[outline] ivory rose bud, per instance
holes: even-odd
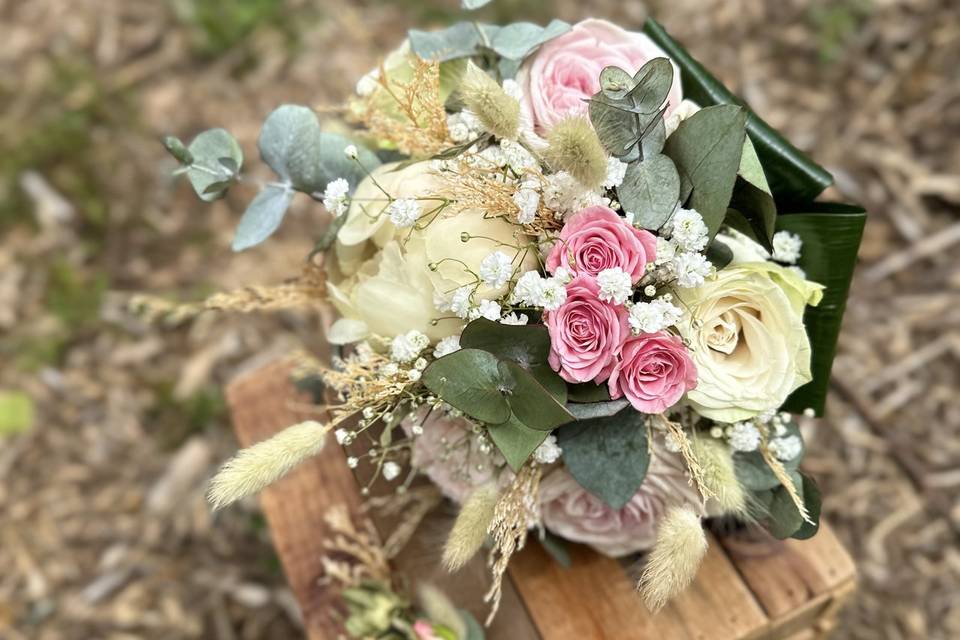
[[[566,539],[586,544],[606,555],[614,557],[626,555],[651,548],[655,542],[659,523],[670,504],[689,504],[699,513],[703,513],[703,501],[697,490],[690,485],[686,465],[678,454],[668,452],[660,445],[656,445],[645,479],[637,492],[623,508],[614,509],[583,488],[565,468],[556,469],[542,480],[540,492],[541,515],[544,526],[553,533]]]
[[[804,307],[818,303],[822,295],[822,286],[806,281],[787,269],[771,263],[749,262],[729,266],[699,287],[677,291],[686,311],[678,327],[690,348],[698,376],[698,386],[687,394],[687,401],[700,415],[721,422],[732,423],[753,417],[765,411],[779,408],[791,392],[811,380],[811,349],[803,321]]]
[[[595,276],[605,269],[618,268],[630,274],[632,283],[638,282],[644,274],[646,265],[655,259],[657,242],[656,237],[648,231],[635,228],[609,208],[602,206],[593,206],[582,210],[570,218],[563,228],[546,261],[546,269],[552,273],[559,267],[564,267],[573,272]]]
[[[628,315],[623,306],[602,301],[599,297],[599,287],[592,276],[579,275],[566,285],[567,296],[565,302],[555,311],[545,313],[545,321],[551,338],[551,349],[548,360],[551,367],[569,382],[606,381],[615,363],[615,357],[625,339],[629,336]]]
[[[539,134],[545,133],[556,123],[572,115],[584,115],[588,108],[587,100],[600,90],[599,75],[605,66],[618,66],[632,75],[650,59],[669,56],[645,34],[626,31],[606,20],[588,19],[575,24],[570,31],[546,43],[526,61],[516,77],[523,94],[521,104]],[[680,104],[682,97],[679,68],[674,63],[674,79],[668,96],[667,117]]]
[[[624,343],[608,381],[611,398],[626,397],[634,408],[643,413],[651,414],[660,413],[676,404],[684,394],[696,386],[697,378],[696,369],[685,346],[679,338],[664,332],[642,334],[630,338]]]

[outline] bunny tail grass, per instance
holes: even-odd
[[[586,118],[574,116],[561,121],[554,125],[548,135],[548,146],[544,153],[545,160],[553,169],[567,171],[584,186],[590,189],[598,189],[606,176],[607,166],[606,154],[594,129]]]
[[[494,516],[499,494],[495,486],[491,484],[477,488],[464,503],[451,530],[443,550],[442,562],[447,569],[452,572],[459,570],[478,552],[485,542],[490,524]]]
[[[501,139],[511,139],[516,137],[520,120],[520,106],[518,101],[506,93],[498,83],[472,62],[468,62],[459,89],[464,105],[476,115],[486,130]]]
[[[315,421],[305,421],[291,426],[270,438],[240,451],[222,466],[210,484],[207,497],[215,511],[240,499],[258,492],[282,477],[303,460],[322,450],[329,427]]]
[[[637,585],[646,606],[651,612],[656,613],[671,599],[688,586],[693,579],[707,549],[707,540],[699,516],[688,506],[673,505],[669,508],[660,525],[655,545],[649,555],[646,567]]]
[[[709,489],[724,514],[732,514],[743,517],[747,511],[747,498],[743,488],[737,478],[730,448],[722,441],[706,436],[698,435],[693,438],[692,449],[703,470],[702,477],[704,485]]]

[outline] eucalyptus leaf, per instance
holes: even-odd
[[[503,375],[498,368],[498,359],[488,352],[476,349],[462,349],[433,361],[423,372],[422,381],[427,388],[447,403],[479,421],[491,424],[500,424],[511,418],[511,410],[505,395],[505,381]]]
[[[528,369],[535,366],[547,364],[550,348],[550,338],[547,328],[543,325],[505,325],[482,317],[469,323],[464,329],[460,337],[461,348],[472,348],[487,351],[502,359],[511,360]]]
[[[179,162],[184,165],[190,165],[193,161],[193,156],[179,138],[172,136],[167,136],[163,138],[162,143],[166,150]]]
[[[531,429],[526,426],[515,416],[511,414],[507,421],[497,425],[487,425],[487,431],[492,441],[504,457],[511,469],[518,471],[534,451],[548,436],[550,432]]]
[[[581,486],[615,509],[619,509],[626,505],[643,483],[650,460],[647,442],[646,416],[629,407],[612,416],[579,421],[561,428],[558,432],[558,442],[563,451],[563,460],[568,470]]]
[[[733,252],[729,246],[715,238],[708,246],[705,254],[707,258],[716,269],[719,270],[727,266],[733,259]]]
[[[864,210],[856,206],[819,203],[807,206],[800,212],[781,211],[777,219],[777,229],[790,231],[800,236],[803,241],[803,249],[799,263],[808,279],[826,286],[822,300],[817,307],[808,307],[805,313],[804,322],[813,350],[811,368],[814,380],[795,391],[787,400],[784,406],[786,410],[797,413],[812,407],[820,416],[823,412],[832,365],[842,320],[866,218]]]
[[[808,202],[817,197],[833,181],[829,173],[792,145],[776,131],[754,113],[749,111],[746,126],[770,184],[771,190],[778,203],[782,201]],[[654,40],[681,69],[684,96],[703,106],[723,104],[746,105],[726,88],[665,31],[662,26],[651,18],[646,21],[643,31]]]
[[[811,522],[804,521],[800,528],[794,532],[790,537],[802,540],[812,538],[819,530],[822,505],[822,498],[820,490],[817,484],[811,476],[801,473],[803,481],[803,497],[804,505],[807,510]]]
[[[498,365],[503,387],[508,390],[506,397],[514,416],[527,427],[541,431],[549,431],[575,419],[534,376],[515,362],[508,360],[501,360]]]
[[[243,162],[243,153],[238,143],[229,132],[221,128],[206,130],[197,135],[187,149],[192,161],[187,166],[187,176],[198,196],[203,200],[209,202],[223,197]],[[232,171],[223,166],[221,158],[227,158],[234,162],[236,168]]]
[[[572,567],[572,560],[565,540],[551,533],[544,528],[538,539],[546,552],[559,564],[566,569]]]
[[[433,60],[441,62],[458,58],[471,56],[475,54],[483,36],[473,22],[459,22],[445,29],[437,31],[424,31],[412,29],[408,32],[411,48],[415,54],[426,60]]]
[[[464,609],[458,609],[458,613],[463,620],[466,628],[466,636],[461,640],[485,640],[485,636],[484,629],[473,615],[468,611]]]
[[[634,214],[634,224],[648,230],[658,230],[670,217],[678,204],[681,179],[673,161],[665,155],[659,154],[628,165],[622,183],[617,189],[618,196],[623,209]]]
[[[281,185],[268,185],[260,191],[248,206],[239,223],[234,237],[232,247],[234,251],[241,251],[256,245],[271,235],[279,226],[292,200],[294,193],[291,189]]]
[[[590,403],[601,402],[610,400],[609,388],[605,383],[598,384],[590,382],[575,384],[567,383],[568,399],[570,402],[581,403]]]
[[[527,22],[518,22],[499,27],[484,25],[484,30],[488,37],[489,47],[499,55],[509,60],[521,60],[530,54],[533,50],[546,42],[563,34],[570,30],[571,26],[562,20],[554,19],[545,27]]]
[[[487,5],[492,0],[461,0],[461,5],[463,9],[468,10],[476,10],[481,8]]]
[[[779,539],[785,539],[797,533],[804,523],[803,517],[793,501],[789,491],[782,485],[773,491],[773,498],[770,505],[767,523],[770,533]],[[802,497],[803,493],[803,480],[799,474],[793,473],[791,477],[797,491]]]
[[[609,417],[615,415],[628,406],[629,402],[625,399],[619,399],[602,402],[580,403],[571,403],[567,405],[567,410],[578,420],[585,420],[604,417]]]
[[[529,368],[530,373],[559,404],[566,405],[567,401],[567,383],[552,368],[549,364],[542,364]]]
[[[738,106],[721,105],[702,109],[680,123],[678,128],[666,141],[663,152],[674,161],[681,177],[680,199],[701,214],[712,238],[720,227],[731,199],[744,143],[746,111]]]

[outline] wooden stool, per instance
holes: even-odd
[[[855,588],[855,566],[827,524],[822,524],[819,533],[811,540],[749,542],[735,537],[714,538],[694,584],[655,616],[647,612],[634,589],[634,583],[616,560],[604,557],[583,546],[570,545],[572,567],[564,570],[533,539],[511,562],[500,611],[486,636],[492,640],[635,640],[708,640],[771,639],[805,640],[825,637],[834,625],[839,610]],[[342,638],[336,610],[342,610],[337,595],[320,587],[322,545],[327,529],[323,514],[330,505],[343,504],[356,515],[363,501],[341,448],[333,444],[264,492],[260,499],[289,582],[302,609],[309,640]],[[289,378],[290,364],[277,362],[234,380],[225,391],[240,445],[249,446],[294,423],[317,417],[305,409],[310,400],[297,392]],[[424,536],[415,536],[394,563],[395,569],[415,583],[423,579],[443,589],[458,604],[483,621],[487,610],[482,598],[489,580],[485,563],[480,557],[452,577],[437,564],[440,541],[424,542]],[[383,532],[390,524],[374,521]]]

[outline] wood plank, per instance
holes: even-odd
[[[845,590],[855,580],[856,570],[851,558],[828,525],[823,522],[817,535],[808,540],[792,540],[779,541],[769,538],[758,540],[736,535],[725,537],[721,542],[736,567],[764,610],[774,623],[785,617],[797,615],[824,596]]]
[[[550,558],[539,544],[534,543],[518,555],[511,564],[510,572],[544,640],[563,640],[577,638],[629,640],[646,640],[650,638],[668,638],[672,640],[737,640],[759,636],[768,626],[768,619],[719,545],[712,539],[710,547],[694,583],[682,594],[655,616],[645,609],[630,579],[616,560],[602,556],[581,545],[571,546],[572,566],[566,570]]]
[[[359,513],[361,500],[357,485],[346,463],[342,449],[337,446],[326,446],[319,455],[303,463],[284,478],[261,493],[260,502],[271,530],[273,540],[289,584],[301,607],[307,637],[311,640],[333,640],[339,637],[338,611],[344,611],[336,593],[319,586],[318,581],[323,572],[321,565],[321,546],[328,530],[323,518],[327,508],[336,503],[342,503],[354,514]],[[290,363],[277,362],[232,381],[226,389],[226,398],[240,444],[245,447],[267,438],[289,425],[308,419],[316,419],[316,413],[305,413],[295,402],[309,402],[308,398],[299,395],[289,379]]]

